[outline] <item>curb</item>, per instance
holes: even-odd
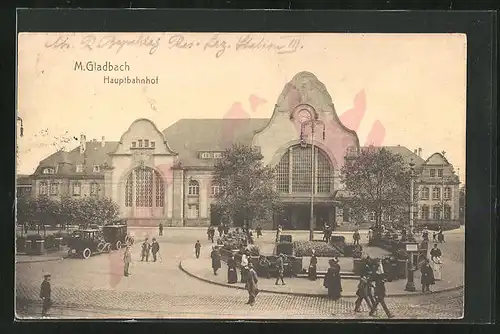
[[[186,270],[182,265],[182,260],[179,263],[179,269],[183,272],[189,276],[204,282],[211,284],[235,289],[246,290],[244,287],[238,286],[222,283],[216,282],[196,275]],[[267,293],[285,295],[290,295],[308,297],[322,297],[327,298],[327,294],[310,293],[288,292],[278,291],[274,291],[263,289],[259,289],[259,292],[263,292]],[[387,294],[386,297],[396,298],[401,297],[419,296],[424,294],[420,292],[415,293],[393,294]],[[454,291],[462,289],[465,286],[461,285],[459,286],[445,289],[434,292],[431,293],[434,295]],[[354,292],[353,294],[343,295],[342,298],[357,298]]]
[[[35,263],[50,262],[61,261],[69,257],[67,257],[66,255],[66,257],[54,258],[46,259],[42,260],[26,261],[19,261],[16,259],[15,263],[18,264]]]

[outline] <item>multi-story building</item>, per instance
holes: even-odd
[[[33,176],[33,195],[46,195],[56,197],[67,195],[78,197],[91,196],[108,196],[120,205],[122,217],[128,219],[130,224],[155,225],[161,221],[168,226],[203,226],[220,221],[217,213],[213,208],[214,197],[219,190],[212,182],[214,164],[224,151],[235,143],[251,145],[260,150],[265,164],[276,168],[277,176],[276,185],[285,208],[284,212],[262,226],[270,228],[283,222],[290,228],[307,229],[309,224],[311,192],[314,183],[314,208],[316,225],[320,226],[322,222],[335,220],[339,223],[350,222],[347,197],[341,185],[339,172],[347,155],[356,155],[360,148],[357,134],[343,125],[337,116],[333,102],[324,85],[312,73],[300,72],[286,85],[278,100],[271,119],[182,119],[161,132],[149,119],[138,119],[124,132],[119,141],[87,141],[83,134],[79,147],[69,152],[60,151],[41,161]],[[420,196],[417,205],[424,213],[429,208],[430,216],[422,215],[425,219],[433,219],[436,205],[440,204],[449,219],[458,219],[458,184],[452,167],[441,154],[434,154],[424,161],[418,153],[401,146],[386,148],[415,162],[417,171],[420,175],[417,182],[423,193],[429,188],[430,198]],[[314,152],[311,148],[311,136],[314,142]],[[316,125],[312,136],[312,123]],[[441,199],[447,199],[442,206]]]
[[[27,175],[17,175],[16,181],[16,185],[17,197],[20,197],[31,196],[32,192],[32,180],[31,176]]]

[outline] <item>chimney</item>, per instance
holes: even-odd
[[[84,154],[84,153],[86,149],[86,136],[83,134],[81,134],[80,143],[80,154]]]
[[[418,150],[418,156],[421,157],[422,150],[423,149],[419,147]]]
[[[104,149],[105,145],[105,136],[102,136],[101,143],[101,147],[103,147]]]

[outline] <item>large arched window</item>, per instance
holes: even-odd
[[[298,193],[305,192],[310,193],[312,185],[312,151],[310,147],[303,148],[299,144],[290,148],[282,157],[276,168],[277,178],[277,187],[279,192],[284,193]],[[316,193],[329,193],[331,190],[331,177],[333,169],[329,159],[325,152],[315,146],[315,152],[314,156],[315,160],[315,169],[314,174]]]
[[[138,167],[128,177],[125,190],[125,203],[126,207],[164,207],[165,198],[164,193],[164,183],[160,174],[151,168],[147,167]]]

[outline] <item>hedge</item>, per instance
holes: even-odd
[[[314,249],[317,257],[335,257],[344,256],[337,249],[330,245],[324,242],[320,241],[296,241],[292,243],[295,252],[295,256],[299,257],[308,256],[312,256],[312,249]]]

